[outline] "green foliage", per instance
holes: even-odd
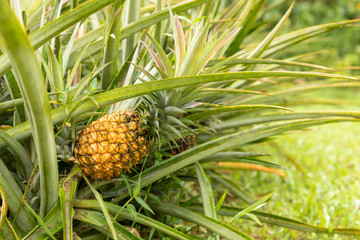
[[[306,0],[296,2],[296,7],[290,17],[290,20],[286,27],[286,31],[291,31],[313,25],[336,21],[355,19],[359,17],[359,9],[358,1],[352,0],[334,0],[328,1],[314,0]],[[356,27],[350,27],[325,34],[321,39],[315,41],[311,40],[303,47],[294,47],[293,54],[303,53],[301,48],[305,47],[311,51],[324,50],[318,59],[321,63],[336,68],[345,68],[351,66],[356,66],[360,60],[359,55],[359,46],[360,38],[356,33]],[[284,6],[271,11],[269,15],[274,14],[278,15],[283,13],[281,12],[285,10]],[[347,72],[352,72],[350,68]]]
[[[0,236],[7,234],[15,239],[59,239],[109,239],[166,239],[170,238],[185,239],[254,239],[236,224],[243,219],[255,221],[259,226],[268,223],[300,231],[360,235],[357,229],[331,229],[314,226],[277,215],[258,211],[271,195],[256,201],[250,192],[242,187],[243,183],[228,177],[228,171],[242,169],[270,172],[284,177],[283,167],[276,163],[259,159],[267,153],[246,151],[248,146],[255,146],[283,133],[324,124],[345,121],[359,121],[360,111],[293,111],[293,106],[301,104],[294,96],[321,88],[359,87],[358,78],[338,72],[319,61],[307,62],[294,45],[339,28],[357,26],[359,20],[343,20],[292,31],[293,13],[299,11],[297,4],[283,1],[214,1],[210,0],[170,1],[166,6],[160,1],[122,1],[106,0],[72,1],[34,1],[26,5],[19,1],[0,0],[0,67],[1,81],[0,109],[10,119],[0,121],[0,190],[2,199]],[[139,111],[153,148],[145,159],[130,172],[111,180],[90,182],[82,173],[71,157],[76,133],[101,115],[128,108]],[[244,202],[245,209],[236,208],[237,201]],[[306,104],[315,104],[318,100],[309,98]],[[196,139],[197,145],[186,139]],[[231,216],[231,222],[224,218]]]

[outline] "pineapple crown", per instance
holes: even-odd
[[[213,73],[223,66],[222,62],[216,64],[207,68],[208,61],[214,56],[235,36],[239,29],[233,30],[228,30],[222,33],[215,32],[211,32],[209,20],[202,19],[195,24],[191,24],[187,31],[184,31],[178,16],[172,14],[170,9],[170,24],[172,28],[173,49],[169,48],[168,53],[156,39],[147,32],[141,42],[146,50],[137,64],[132,63],[133,67],[140,70],[137,79],[141,81],[155,81],[159,79]],[[166,90],[143,96],[122,106],[139,109],[138,110],[143,113],[143,125],[154,139],[154,144],[158,143],[159,147],[164,144],[176,144],[176,140],[206,129],[197,122],[189,119],[188,120],[187,116],[199,110],[199,106],[209,107],[208,103],[219,102],[219,94],[212,92],[204,92],[203,90],[207,85],[195,85],[174,89]],[[149,53],[152,61],[148,62],[145,67],[141,67],[141,60],[146,58],[146,53]],[[151,43],[153,48],[149,47]]]

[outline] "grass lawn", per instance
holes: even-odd
[[[272,155],[262,159],[287,167],[285,178],[269,173],[262,173],[251,171],[241,171],[235,176],[256,196],[273,191],[276,191],[272,198],[262,210],[279,215],[296,219],[315,225],[328,228],[360,228],[360,150],[359,146],[360,140],[360,122],[344,122],[316,127],[283,135],[270,142],[262,143],[255,147],[250,147],[246,150],[271,153]],[[301,232],[268,225],[262,228],[245,220],[241,228],[257,239],[355,239],[350,236],[327,235],[323,234],[319,235]],[[345,99],[356,98],[356,92],[346,92],[340,93]],[[338,97],[339,93],[332,90],[324,92],[323,96]],[[349,106],[340,108],[344,110],[359,110],[359,107]],[[318,110],[326,108],[334,110],[334,107],[324,106],[318,106]],[[294,161],[301,166],[301,170],[295,166]]]

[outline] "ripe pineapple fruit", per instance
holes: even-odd
[[[121,110],[121,111],[104,116],[93,122],[88,127],[84,129],[77,135],[74,153],[76,161],[86,176],[94,180],[108,180],[114,177],[119,177],[123,169],[129,171],[130,167],[136,164],[148,153],[150,142],[146,133],[140,126],[141,120],[139,116],[134,111],[128,110]]]

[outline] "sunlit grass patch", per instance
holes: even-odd
[[[272,191],[276,191],[272,198],[265,207],[267,212],[300,220],[317,226],[329,228],[356,228],[360,223],[360,177],[358,173],[360,169],[360,150],[358,146],[360,138],[360,125],[356,122],[345,122],[316,127],[277,137],[272,143],[266,142],[246,150],[267,152],[273,155],[265,159],[288,168],[286,178],[271,174],[247,171],[237,175],[238,179],[245,184],[247,189],[251,190],[255,196]],[[351,239],[354,237],[340,236],[316,235],[308,233],[303,233],[293,230],[284,229],[273,226],[266,226],[262,229],[252,224],[245,224],[254,234],[262,239]],[[294,161],[301,166],[302,171],[292,162]]]

